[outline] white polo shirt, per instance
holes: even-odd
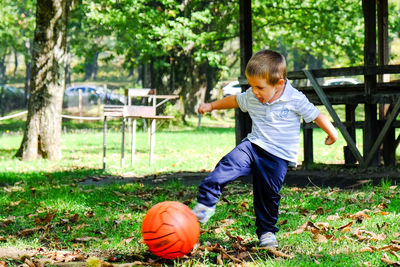
[[[271,103],[263,104],[257,99],[250,88],[244,92],[237,95],[237,101],[242,112],[248,112],[252,120],[252,130],[247,137],[248,140],[264,149],[268,152],[278,157],[289,161],[289,166],[296,166],[297,164],[299,146],[301,117],[303,117],[306,122],[310,122],[316,119],[320,112],[306,97],[303,93],[294,88],[287,80],[284,91],[278,99]]]

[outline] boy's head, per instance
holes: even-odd
[[[250,76],[252,77],[265,79],[268,84],[274,85],[278,83],[280,79],[286,80],[287,73],[286,70],[286,61],[284,57],[279,53],[271,50],[266,49],[258,52],[252,56],[247,65],[245,73],[247,77]]]

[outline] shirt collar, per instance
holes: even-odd
[[[290,83],[289,80],[286,80],[286,82],[285,86],[284,91],[280,97],[271,103],[265,103],[265,105],[271,105],[275,103],[282,102],[286,102],[291,100],[291,96],[293,95],[293,89],[294,89]]]
[[[287,78],[283,94],[275,101],[273,102],[284,101],[289,101],[291,98],[293,90],[294,89],[290,83],[288,79]]]

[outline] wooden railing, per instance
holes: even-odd
[[[395,151],[400,141],[400,136],[394,137],[394,128],[400,128],[400,121],[395,120],[400,110],[400,80],[383,83],[369,84],[353,84],[322,86],[317,82],[318,78],[352,76],[360,75],[369,76],[400,73],[400,65],[385,65],[383,66],[359,67],[324,69],[288,72],[288,79],[293,81],[307,79],[309,85],[295,87],[306,95],[310,101],[316,105],[324,105],[327,109],[334,121],[334,125],[339,129],[345,139],[347,144],[344,148],[344,152],[345,164],[357,164],[364,168],[377,164],[373,160],[382,145],[385,150],[383,159],[386,165],[395,165]],[[303,123],[302,125],[304,136],[304,159],[303,166],[307,167],[314,161],[313,152],[313,129],[317,127],[314,123]],[[369,142],[370,146],[364,148],[363,155],[356,146],[355,134],[355,128],[361,128],[364,130],[363,139],[363,143]],[[360,122],[355,120],[355,110],[358,104],[364,104],[366,117],[372,120]],[[376,104],[382,104],[390,105],[389,112],[383,116],[378,120],[374,120],[376,117]],[[346,118],[343,123],[332,105],[345,105]],[[239,79],[240,84],[245,87],[248,86],[247,79]],[[376,134],[371,134],[371,128],[377,130]]]

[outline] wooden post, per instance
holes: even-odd
[[[311,127],[307,127],[308,124],[303,121],[302,127],[303,129],[303,133],[304,153],[304,159],[303,166],[306,170],[314,161],[313,156],[313,128]]]
[[[364,81],[365,85],[364,92],[366,97],[365,108],[365,124],[363,134],[363,148],[364,160],[371,150],[372,146],[378,135],[379,126],[377,118],[377,105],[372,103],[372,96],[376,91],[376,74],[369,75],[364,75]],[[364,16],[365,31],[364,48],[364,65],[367,67],[372,66],[376,66],[376,0],[362,0],[362,5]],[[372,156],[369,166],[378,166],[380,162],[379,155],[379,151]]]
[[[391,126],[383,142],[383,147],[382,151],[384,163],[385,166],[390,166],[395,165],[395,161],[396,161],[395,157],[396,147],[394,145],[396,141],[395,128]],[[384,120],[385,122],[388,118],[388,114],[389,114],[394,111],[393,110],[393,105],[385,105],[384,110],[383,108]]]
[[[387,65],[389,62],[389,51],[388,28],[388,0],[377,0],[378,8],[378,61],[379,65]],[[383,154],[384,165],[388,166],[395,165],[395,152],[396,148],[392,145],[395,143],[395,128],[391,127],[388,131],[383,143],[382,156]],[[393,105],[387,104],[379,104],[379,117],[382,126],[387,117],[387,116],[393,109]],[[378,83],[386,82],[386,80],[390,80],[389,74],[380,74],[378,77]]]
[[[360,164],[363,164],[364,161],[356,145],[347,130],[343,123],[341,121],[335,110],[333,108],[329,100],[324,92],[315,79],[311,71],[307,70],[303,70],[304,73],[310,82],[321,101],[324,105],[326,108],[339,129],[346,141],[349,146],[349,148]]]
[[[351,124],[351,126],[347,126],[346,128],[354,142],[356,145],[356,129],[354,126],[356,121],[355,116],[355,110],[357,106],[357,104],[353,104],[355,105],[346,105],[345,108],[345,112],[346,122]],[[355,164],[357,160],[351,152],[349,146],[344,146],[344,154],[345,164]]]
[[[239,0],[239,12],[240,34],[240,71],[241,75],[240,80],[245,80],[245,69],[248,62],[252,55],[252,22],[251,1],[247,0]],[[245,113],[239,109],[235,109],[235,124],[236,144],[239,144],[251,131],[251,119],[247,112]],[[242,85],[242,91],[245,91],[248,87],[248,85]]]
[[[394,106],[393,107],[393,111],[388,116],[386,121],[381,131],[371,147],[371,149],[367,155],[365,155],[365,161],[363,165],[365,165],[362,167],[367,167],[369,163],[373,158],[373,156],[378,149],[379,147],[382,143],[387,133],[391,126],[391,125],[396,118],[399,112],[400,108],[400,98],[398,98]]]

